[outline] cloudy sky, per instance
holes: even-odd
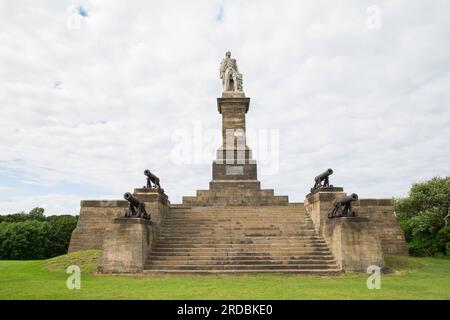
[[[14,1],[0,0],[0,213],[11,213],[43,206],[48,214],[78,213],[80,199],[118,199],[126,192],[145,183],[143,170],[147,168],[156,173],[173,203],[180,203],[182,195],[194,195],[196,189],[207,189],[211,176],[211,162],[221,139],[215,135],[221,124],[215,100],[222,92],[217,68],[226,50],[231,50],[244,77],[244,91],[251,101],[247,119],[249,142],[260,165],[258,174],[264,188],[274,188],[277,195],[289,195],[291,201],[303,201],[316,174],[329,167],[335,170],[331,183],[363,197],[406,196],[411,183],[450,173],[450,4],[447,0],[331,1],[99,1]]]

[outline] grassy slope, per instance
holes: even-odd
[[[98,261],[99,251],[87,251],[43,261],[0,261],[0,299],[335,299],[450,299],[450,259],[440,258],[408,258],[391,256],[386,259],[392,273],[382,276],[381,290],[367,290],[365,274],[328,277],[270,274],[266,275],[226,276],[157,276],[151,277],[129,276],[95,276],[90,274]],[[68,275],[64,271],[69,264],[78,264],[84,272],[81,279],[81,290],[68,290],[65,285]]]

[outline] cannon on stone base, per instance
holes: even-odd
[[[150,220],[151,218],[150,214],[147,213],[145,209],[145,203],[141,201],[128,192],[127,191],[124,195],[124,199],[128,201],[129,202],[129,206],[127,210],[124,215],[126,217],[136,217],[145,219]]]
[[[152,173],[151,173],[149,169],[147,169],[144,171],[144,175],[147,177],[147,181],[146,188],[155,188],[159,190],[162,190],[160,183],[160,179],[155,175]]]
[[[352,202],[358,200],[358,195],[354,193],[352,193],[352,194],[338,198],[337,198],[333,201],[334,209],[328,214],[328,218],[330,219],[342,217],[356,217],[357,215],[355,211],[353,210],[352,206]]]
[[[313,187],[312,189],[311,187],[311,192],[313,192],[315,190],[320,188],[333,187],[333,186],[329,184],[329,177],[332,173],[333,175],[333,170],[330,168],[328,169],[317,176],[315,178],[315,183]]]

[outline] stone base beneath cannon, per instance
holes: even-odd
[[[155,232],[154,228],[149,220],[138,218],[126,218],[122,217],[114,220],[113,224],[106,230],[102,247],[103,249],[98,271],[102,273],[131,273],[142,272],[145,266],[146,260],[153,242],[155,236]]]
[[[68,251],[72,252],[91,249],[103,249],[104,236],[107,229],[111,227],[115,219],[123,216],[128,207],[128,202],[124,200],[82,200],[77,226],[72,234]],[[170,201],[165,193],[153,188],[135,188],[133,194],[135,197],[144,202],[147,212],[150,213],[154,228],[156,233],[159,232],[162,222],[169,211]]]
[[[353,209],[357,214],[357,218],[345,217],[328,219],[328,213],[334,209],[333,200],[347,194],[342,189],[338,191],[323,188],[319,191],[306,196],[305,203],[306,210],[313,220],[316,231],[326,240],[339,265],[346,271],[364,271],[370,265],[384,266],[383,256],[385,253],[404,254],[408,253],[404,236],[395,218],[392,199],[360,199],[354,202]]]
[[[339,267],[347,272],[366,272],[368,267],[372,266],[376,266],[382,269],[385,265],[383,252],[380,239],[374,226],[371,224],[369,219],[362,217],[342,217],[340,218],[330,219],[325,225],[323,236],[326,240],[333,255],[336,260]]]

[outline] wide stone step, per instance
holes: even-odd
[[[194,245],[234,245],[253,244],[251,245],[259,244],[263,245],[276,244],[285,244],[292,245],[297,244],[301,245],[308,244],[326,244],[325,240],[316,239],[318,240],[292,239],[287,240],[285,239],[275,239],[265,240],[263,237],[261,240],[249,239],[221,239],[201,240],[195,239],[182,240],[164,239],[166,240],[159,239],[157,243],[158,246],[165,245],[181,245],[185,244]]]
[[[279,273],[291,274],[314,275],[321,276],[329,276],[341,274],[342,270],[338,268],[332,269],[285,269],[255,270],[250,269],[244,270],[204,270],[200,269],[194,270],[178,270],[156,269],[144,270],[144,273],[150,275],[166,275],[170,274],[181,275],[245,275],[255,273],[281,274]]]
[[[187,212],[173,211],[169,211],[168,215],[171,216],[220,216],[227,217],[234,216],[243,217],[244,214],[250,216],[268,216],[272,217],[281,216],[309,216],[309,214],[305,212],[301,212],[294,210],[268,210],[264,211],[244,210],[231,211],[229,210],[219,210],[215,211],[193,211]]]
[[[314,230],[312,227],[300,225],[263,225],[259,226],[251,225],[242,225],[236,224],[234,225],[221,225],[199,226],[196,228],[193,226],[187,226],[183,227],[182,225],[170,226],[164,225],[162,229],[166,231],[177,231],[181,230],[192,231],[197,231],[220,230],[309,230]]]
[[[250,237],[260,237],[293,236],[300,236],[315,235],[315,231],[289,231],[285,230],[273,231],[257,231],[259,232],[245,230],[239,231],[202,231],[181,231],[177,232],[173,231],[165,231],[163,230],[160,234],[161,237],[167,237],[182,236],[186,237],[193,236],[207,236],[211,237],[232,236],[239,237],[243,236]]]
[[[222,227],[232,228],[235,227],[252,227],[256,228],[260,227],[277,227],[282,228],[286,227],[297,228],[301,228],[305,227],[309,228],[313,228],[315,226],[311,223],[292,222],[286,223],[267,222],[259,223],[252,223],[245,221],[246,222],[241,222],[225,223],[221,222],[201,223],[167,223],[168,222],[163,223],[163,228],[200,228],[204,229]]]
[[[295,230],[300,231],[315,232],[314,228],[294,226],[273,226],[253,227],[251,226],[247,227],[237,226],[229,227],[225,226],[203,227],[200,226],[196,228],[184,228],[181,226],[173,227],[169,227],[163,226],[162,229],[164,232],[179,231],[191,232],[198,231],[196,232],[203,231],[219,231],[223,230],[228,231],[260,231],[287,230],[291,231]]]
[[[288,240],[292,239],[311,240],[323,240],[323,238],[317,235],[313,234],[314,235],[292,236],[283,236],[283,235],[271,237],[263,236],[248,237],[244,236],[240,238],[237,238],[233,236],[224,236],[219,238],[215,236],[198,236],[194,237],[190,236],[179,236],[177,235],[169,237],[159,236],[158,239],[161,240],[189,240],[193,239],[200,240],[204,240],[206,241],[218,239],[223,240],[253,240],[257,241],[270,240]]]
[[[333,255],[329,254],[320,254],[312,255],[314,254],[294,255],[280,255],[276,256],[266,255],[237,255],[233,256],[201,255],[187,255],[183,254],[175,255],[168,255],[166,256],[162,255],[152,254],[147,258],[151,261],[159,260],[170,261],[185,261],[187,260],[192,261],[196,260],[221,261],[242,261],[249,260],[253,261],[275,259],[279,261],[293,261],[298,260],[302,261],[307,260],[330,260],[334,261]]]
[[[158,243],[155,248],[159,249],[170,248],[224,248],[224,249],[229,248],[229,249],[236,248],[243,249],[268,248],[287,248],[304,247],[319,248],[324,247],[328,248],[326,243],[316,243],[307,242],[303,243],[273,243],[263,244],[259,243],[253,244],[246,243],[242,244],[240,243],[226,244],[219,244],[215,243],[211,244],[206,244],[184,243],[179,244],[171,243],[166,243],[164,244]]]
[[[218,220],[212,219],[203,221],[195,220],[196,219],[188,220],[181,219],[179,220],[169,219],[165,219],[163,225],[180,225],[201,226],[206,225],[204,226],[213,225],[236,225],[234,224],[243,225],[285,225],[293,223],[299,225],[312,224],[312,221],[300,220],[301,219],[283,220],[264,219],[258,220],[253,220],[247,219],[249,220],[243,219],[237,220]]]
[[[282,230],[289,231],[301,231],[312,232],[316,231],[312,228],[300,227],[222,227],[218,226],[216,227],[204,228],[200,227],[196,229],[194,228],[184,228],[180,227],[174,228],[161,228],[165,232],[197,232],[195,233],[203,232],[207,232],[228,231],[226,232],[234,231],[238,232],[243,231],[278,231]]]
[[[146,264],[145,268],[147,269],[154,266],[162,265],[166,266],[167,265],[209,265],[219,266],[222,265],[287,265],[311,265],[334,266],[335,268],[336,264],[331,260],[285,260],[271,260],[273,259],[259,260],[191,260],[188,259],[184,260],[154,260],[147,264]]]
[[[187,256],[191,259],[202,259],[206,256],[207,257],[214,257],[214,259],[225,259],[249,260],[262,258],[279,259],[293,259],[297,257],[316,257],[319,259],[334,259],[330,252],[325,251],[321,251],[285,252],[272,252],[268,253],[258,252],[199,252],[168,252],[162,251],[160,252],[155,252],[151,253],[150,257],[167,258],[167,260],[174,259],[182,258]]]
[[[262,225],[287,225],[291,224],[300,225],[313,225],[312,221],[300,220],[301,219],[285,220],[278,220],[278,221],[271,219],[251,220],[247,220],[243,219],[238,220],[234,220],[222,221],[213,219],[205,221],[200,221],[195,219],[189,220],[182,220],[184,219],[176,220],[168,219],[164,220],[163,225],[174,225],[199,226],[222,225],[253,225],[257,226]]]
[[[214,215],[171,215],[170,214],[165,218],[167,219],[184,221],[189,220],[213,220],[217,219],[228,220],[251,219],[256,220],[264,220],[266,219],[278,221],[279,220],[298,220],[303,221],[310,218],[309,216],[296,214],[297,215],[275,215],[271,214],[263,215],[252,215],[248,214],[238,215],[224,215],[226,214]]]
[[[328,264],[330,265],[318,264],[252,264],[244,265],[246,264],[224,265],[161,265],[152,265],[146,266],[146,270],[158,269],[175,270],[279,270],[288,269],[292,270],[299,269],[306,269],[310,270],[319,269],[323,270],[330,269],[337,269],[336,265]]]
[[[177,253],[183,253],[188,254],[199,253],[206,254],[204,253],[215,254],[237,255],[240,254],[245,255],[248,253],[257,253],[278,254],[278,253],[287,255],[308,253],[317,252],[324,252],[329,253],[328,247],[301,247],[297,246],[295,247],[276,247],[258,248],[246,247],[240,248],[236,247],[230,248],[215,248],[193,247],[186,247],[166,248],[168,247],[161,248],[157,247],[152,250],[153,253],[164,253],[166,254],[170,252]]]

